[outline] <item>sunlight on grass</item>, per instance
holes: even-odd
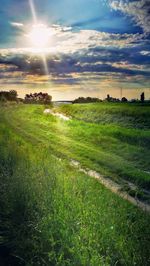
[[[148,235],[150,227],[149,216],[105,188],[95,180],[69,166],[68,160],[72,158],[78,158],[82,164],[108,173],[113,176],[123,168],[124,174],[128,173],[128,169],[124,167],[124,161],[130,170],[130,163],[136,172],[135,162],[131,154],[137,154],[142,147],[125,143],[113,135],[113,130],[96,125],[89,125],[81,121],[62,121],[58,118],[51,116],[43,116],[43,106],[12,106],[5,108],[1,106],[0,125],[0,196],[1,204],[0,211],[2,219],[0,242],[3,248],[7,249],[9,264],[22,265],[89,265],[93,266],[106,265],[149,265],[149,240]],[[115,145],[120,145],[126,154],[119,153],[119,147],[115,150]],[[106,150],[107,136],[112,134],[108,140],[110,147]],[[136,165],[142,163],[142,157],[138,156]],[[131,155],[131,160],[127,165],[127,157]],[[112,165],[119,162],[118,167]],[[147,149],[143,149],[146,155]],[[139,176],[139,180],[144,177]],[[103,145],[100,144],[103,139]]]

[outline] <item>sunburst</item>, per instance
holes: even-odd
[[[31,43],[32,47],[40,48],[44,48],[48,47],[48,45],[50,38],[51,34],[50,30],[46,25],[42,24],[37,24],[33,25],[31,30],[28,35],[29,39]]]

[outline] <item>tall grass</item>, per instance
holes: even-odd
[[[81,162],[82,166],[90,168],[118,181],[123,178],[135,183],[139,186],[146,189],[150,188],[150,162],[150,131],[142,129],[128,128],[116,123],[117,124],[106,123],[108,124],[87,123],[84,121],[79,121],[74,119],[68,122],[62,121],[58,118],[51,116],[44,116],[43,113],[44,107],[40,106],[19,106],[7,108],[1,112],[10,125],[16,131],[33,144],[42,143],[48,147],[57,156],[65,158],[78,160]],[[118,107],[118,114],[120,111],[120,104]],[[75,105],[68,108],[77,108]],[[100,110],[101,104],[97,105]],[[80,112],[80,105],[77,106]],[[138,115],[142,117],[142,114]],[[88,114],[88,109],[87,110],[87,116]],[[147,126],[146,121],[145,124]]]
[[[149,129],[150,127],[150,104],[144,103],[146,104],[136,103],[102,103],[78,104],[68,105],[62,105],[55,108],[77,119],[83,120],[87,122],[92,122],[100,124],[107,124],[112,123],[121,125],[126,127],[137,128]]]
[[[69,155],[73,156],[74,149],[70,148],[70,144],[69,139],[76,135],[71,128],[76,125],[76,122],[70,122],[66,124],[52,117],[43,117],[42,111],[42,107],[27,106],[17,107],[1,108],[0,125],[0,214],[1,219],[0,234],[0,261],[2,265],[68,265],[72,266],[81,265],[101,266],[108,265],[149,265],[149,240],[150,218],[148,214],[144,213],[140,210],[111,192],[105,188],[95,180],[73,169],[68,163],[68,157],[63,156],[63,152]],[[85,153],[81,150],[80,158]],[[56,155],[61,156],[62,160],[59,160]],[[62,139],[58,136],[62,133]]]

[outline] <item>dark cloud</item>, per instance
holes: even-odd
[[[122,74],[130,76],[135,76],[140,75],[146,78],[150,75],[149,69],[150,65],[148,56],[143,55],[138,47],[135,51],[133,48],[115,49],[109,49],[95,48],[82,52],[78,53],[76,52],[69,55],[64,54],[54,55],[47,55],[47,64],[49,75],[51,75],[55,78],[55,82],[62,83],[70,83],[70,84],[78,82],[77,78],[72,77],[74,73],[80,74],[85,73],[97,73],[102,76],[105,73],[116,74]],[[4,67],[4,69],[1,67],[2,72],[13,72],[17,71],[25,74],[26,75],[46,75],[44,66],[43,61],[41,57],[37,55],[29,55],[25,53],[20,54],[10,53],[6,55],[0,56],[0,65],[2,66],[5,65],[10,67]]]

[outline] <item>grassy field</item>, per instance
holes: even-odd
[[[150,129],[150,104],[148,103],[110,103],[106,103],[101,103],[80,104],[68,105],[61,105],[57,107],[57,109],[77,119],[84,120],[82,121],[101,124],[113,124],[125,127],[131,128]]]
[[[150,105],[130,104],[99,103],[101,104],[85,104],[67,105],[56,107],[55,110],[72,117],[73,121],[71,124],[71,136],[74,140],[78,140],[83,144],[87,144],[87,148],[85,154],[82,154],[82,158],[79,158],[86,166],[91,165],[89,166],[109,177],[114,177],[116,181],[120,177],[135,183],[144,188],[150,188],[150,164]]]
[[[150,141],[149,121],[150,107],[148,106],[105,104],[70,105],[58,107],[54,109],[73,117],[71,121],[64,121],[50,115],[43,115],[44,106],[34,105],[9,105],[0,107],[0,212],[1,216],[0,235],[0,257],[2,265],[75,265],[95,266],[106,265],[149,265],[149,246],[150,216],[106,189],[98,182],[84,173],[80,173],[69,164],[70,159],[78,160],[82,166],[98,171],[104,175],[117,181],[123,178],[136,183],[139,187],[149,189],[150,185],[149,164],[150,155],[149,151]]]

